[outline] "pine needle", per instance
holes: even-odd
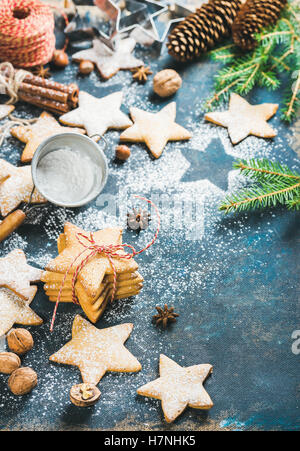
[[[253,186],[242,190],[227,197],[220,206],[220,210],[224,211],[228,213],[235,211],[246,211],[259,209],[269,207],[275,207],[278,205],[283,205],[290,209],[300,210],[300,174],[291,170],[288,166],[272,162],[266,159],[259,160],[253,159],[249,161],[243,160],[236,161],[233,167],[240,170],[245,176],[247,176],[255,182]]]
[[[227,100],[232,91],[242,95],[246,95],[256,86],[264,87],[269,90],[277,90],[280,86],[279,73],[286,73],[290,80],[285,90],[283,105],[281,111],[283,120],[290,122],[295,118],[297,110],[300,106],[300,26],[299,15],[300,9],[290,1],[283,11],[281,17],[275,25],[264,30],[256,35],[257,47],[252,51],[243,53],[232,43],[211,51],[210,55],[216,61],[223,63],[224,67],[215,75],[215,94],[206,102],[206,107],[210,110],[221,102]]]

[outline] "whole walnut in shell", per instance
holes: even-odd
[[[25,368],[20,368],[14,371],[11,375],[8,381],[8,385],[11,391],[15,395],[24,395],[32,391],[32,390],[37,384],[37,375],[35,371],[27,367],[23,367]]]
[[[174,70],[170,69],[166,69],[161,71],[156,74],[153,80],[153,88],[155,93],[162,97],[168,97],[176,93],[181,86],[182,80],[178,73]]]
[[[12,329],[7,336],[7,343],[10,350],[19,355],[22,355],[26,353],[33,348],[34,342],[32,336],[29,331],[25,330],[27,329],[17,328],[19,329]]]
[[[8,352],[4,352],[0,353],[0,373],[9,374],[10,374],[21,366],[21,361],[19,357],[16,354]]]
[[[95,386],[91,384],[87,384],[83,383],[83,384],[74,385],[71,389],[70,394],[70,399],[73,404],[79,407],[86,407],[94,405],[99,399],[101,394],[100,390]]]

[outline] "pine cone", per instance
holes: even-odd
[[[236,45],[240,47],[244,50],[250,50],[254,49],[256,45],[255,34],[259,32],[263,28],[269,25],[276,23],[284,6],[287,4],[287,0],[248,0],[239,11],[232,27],[233,39]]]
[[[195,59],[205,52],[210,48],[214,47],[223,37],[230,35],[231,28],[235,18],[242,4],[241,0],[210,0],[208,4],[203,4],[196,12],[190,15],[176,26],[169,35],[168,39],[169,41],[167,45],[169,53],[176,59],[183,62]]]

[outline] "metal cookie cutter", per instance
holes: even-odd
[[[182,21],[186,17],[191,14],[195,11],[195,7],[186,5],[177,1],[166,1],[168,2],[163,2],[166,6],[165,10],[162,13],[155,17],[155,25],[157,32],[158,38],[153,44],[153,48],[159,53],[161,53],[166,39],[169,33],[176,24]]]
[[[72,41],[92,40],[95,36],[100,39],[113,50],[114,48],[114,38],[119,34],[133,37],[137,43],[147,46],[151,46],[156,52],[161,53],[165,41],[168,34],[172,28],[195,10],[194,6],[187,6],[177,1],[129,0],[120,0],[115,2],[111,0],[75,0],[75,4],[93,5],[88,8],[85,14],[78,12],[65,31],[71,42]],[[90,8],[95,8],[103,14],[103,20],[96,19],[97,11],[92,15]]]
[[[150,47],[160,54],[164,46],[165,41],[172,28],[186,17],[195,11],[195,6],[190,6],[177,1],[164,0],[160,1],[144,0],[135,0],[137,1],[146,7],[148,14],[147,19],[139,23],[134,23],[134,17],[130,16],[128,19],[133,23],[126,28],[118,31],[133,37],[137,43]],[[96,3],[104,1],[113,2],[110,0],[95,0]]]
[[[65,33],[71,42],[76,42],[98,38],[110,41],[118,34],[129,29],[133,24],[145,22],[148,18],[148,14],[146,6],[142,3],[135,0],[119,0],[116,3],[110,0],[74,0],[77,6],[76,11],[76,15],[65,29]]]
[[[147,12],[147,16],[145,20],[138,23],[134,23],[129,27],[125,31],[138,43],[146,46],[150,46],[156,42],[159,38],[155,25],[154,21],[155,17],[160,15],[163,12],[167,10],[167,6],[159,1],[145,0],[136,0],[145,6]]]
[[[110,48],[112,47],[111,40],[111,36],[119,28],[119,10],[113,3],[108,0],[99,0],[101,7],[96,7],[93,0],[74,0],[76,7],[76,14],[65,29],[64,31],[69,40],[72,44],[81,43],[85,43],[95,38],[101,38]]]

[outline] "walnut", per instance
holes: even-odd
[[[8,352],[4,352],[0,353],[0,373],[9,374],[10,374],[21,366],[21,361],[19,357],[16,354]]]
[[[28,330],[19,328],[17,329],[12,329],[7,336],[7,342],[9,349],[19,355],[22,355],[26,353],[33,348],[34,342],[32,336]]]
[[[8,385],[11,391],[15,395],[24,395],[30,392],[37,384],[37,375],[35,371],[27,367],[23,367],[25,368],[20,368],[14,371],[11,375],[8,381]]]
[[[166,69],[161,71],[156,74],[153,80],[153,88],[155,93],[162,97],[168,97],[172,95],[177,92],[177,91],[181,86],[182,80],[178,73],[174,70],[170,69]]]
[[[75,385],[71,388],[70,395],[70,399],[73,404],[80,407],[85,407],[93,405],[99,400],[101,393],[100,391],[95,385],[82,383],[84,384],[81,384]]]

